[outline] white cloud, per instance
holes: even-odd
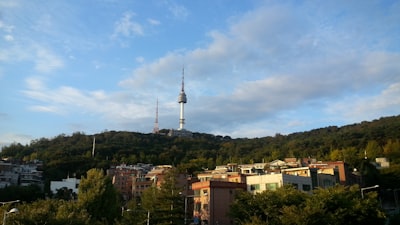
[[[168,9],[172,14],[175,18],[183,20],[186,19],[189,14],[189,13],[188,9],[184,6],[171,1],[169,2],[166,1],[167,7]]]
[[[144,57],[139,56],[141,57],[137,57],[136,56],[135,61],[139,63],[144,63],[145,61]]]
[[[14,40],[14,37],[11,35],[4,35],[4,40],[10,42]]]
[[[267,6],[259,8],[231,21],[231,25],[227,32],[215,30],[209,33],[210,43],[204,47],[182,52],[170,53],[152,63],[144,65],[134,70],[131,78],[121,82],[126,87],[154,86],[157,81],[163,85],[172,88],[179,82],[179,69],[183,60],[190,63],[186,64],[188,104],[186,112],[192,116],[192,125],[198,128],[206,126],[210,129],[221,132],[223,126],[225,131],[233,129],[243,130],[240,124],[249,123],[266,123],[265,119],[306,107],[310,111],[327,112],[333,109],[328,105],[340,104],[344,96],[354,93],[362,99],[366,99],[365,107],[369,101],[375,102],[375,108],[380,108],[379,112],[374,113],[375,116],[385,111],[398,112],[399,104],[398,100],[383,101],[383,96],[377,99],[370,99],[371,89],[377,90],[400,80],[399,54],[375,51],[364,47],[364,42],[369,42],[368,37],[358,38],[360,34],[352,32],[345,35],[346,30],[341,30],[341,24],[331,24],[328,33],[325,26],[317,26],[308,18],[286,6]],[[351,98],[345,108],[352,106],[361,109],[354,113],[353,120],[369,115],[361,101]],[[291,121],[302,121],[301,115],[294,113]],[[342,35],[340,41],[334,39],[334,33]],[[309,125],[307,122],[295,126]],[[394,87],[386,92],[393,93]],[[387,110],[389,105],[394,110]],[[359,106],[354,102],[360,102]]]
[[[62,60],[58,56],[51,52],[49,50],[42,47],[38,47],[36,53],[35,64],[36,62],[35,69],[40,72],[47,73],[48,73],[60,68],[62,68],[64,64]]]
[[[132,20],[132,17],[136,16],[135,15],[135,14],[131,12],[126,12],[115,24],[114,32],[112,36],[114,38],[115,38],[119,36],[129,37],[136,36],[143,36],[144,32],[141,24]]]
[[[118,91],[94,90],[81,90],[76,87],[62,85],[51,87],[43,80],[32,78],[27,80],[27,88],[24,92],[33,102],[30,109],[43,112],[84,115],[95,115],[115,124],[136,127],[151,126],[154,115],[155,98],[160,97],[160,123],[164,128],[177,127],[179,110],[176,100],[179,91],[182,65],[185,65],[186,91],[189,100],[186,106],[187,127],[195,131],[213,132],[235,136],[259,136],[276,133],[287,128],[293,129],[311,124],[307,120],[318,113],[320,117],[341,118],[358,121],[362,118],[382,115],[389,112],[399,113],[400,103],[398,99],[400,78],[400,55],[395,51],[390,53],[384,50],[387,46],[380,42],[383,48],[368,48],[369,44],[375,42],[374,36],[362,29],[360,33],[352,32],[356,23],[344,23],[338,16],[336,21],[326,21],[323,16],[310,19],[312,15],[319,14],[318,10],[304,13],[299,6],[283,5],[263,5],[240,16],[229,19],[229,25],[226,29],[212,30],[208,33],[208,43],[196,48],[181,50],[171,50],[162,57],[149,62],[140,56],[134,59],[141,65],[133,69],[131,77],[119,82],[120,86],[127,89]],[[115,23],[113,38],[126,38],[145,35],[144,27],[136,21],[135,13],[127,12]],[[36,69],[40,72],[49,72],[64,66],[63,61],[51,50],[43,47],[37,49]],[[190,14],[185,7],[171,3],[169,8],[176,17],[185,18]],[[10,59],[18,53],[6,53],[0,49],[0,59],[5,58]],[[148,19],[147,23],[154,25],[160,24],[158,20]],[[98,61],[92,61],[93,67],[102,68]],[[342,12],[334,8],[332,14]],[[356,21],[362,21],[359,15]],[[393,40],[386,40],[389,44]]]
[[[0,30],[2,30],[7,33],[11,33],[14,29],[14,26],[10,25],[8,25],[4,22],[1,20],[0,21]]]
[[[29,135],[12,133],[0,133],[0,150],[2,146],[7,146],[14,143],[27,144],[29,144],[33,137]],[[13,140],[12,142],[4,141],[5,140]]]
[[[14,8],[19,6],[20,4],[21,3],[17,0],[3,0],[5,1],[0,1],[0,8]]]
[[[35,106],[31,106],[28,108],[32,111],[37,112],[54,113],[58,114],[62,114],[58,108],[53,106],[47,106],[37,105],[33,105]]]
[[[157,26],[161,24],[162,23],[158,20],[149,18],[148,20],[147,18],[148,23],[152,25]]]
[[[123,123],[129,121],[136,121],[138,124],[143,118],[147,118],[150,114],[143,113],[151,109],[151,107],[146,101],[147,98],[142,96],[134,95],[128,92],[121,92],[109,93],[102,90],[90,91],[83,91],[73,87],[67,86],[62,86],[55,88],[48,88],[41,78],[37,77],[32,77],[26,80],[27,88],[23,92],[26,96],[34,101],[28,108],[33,111],[59,114],[64,115],[78,114],[83,115],[87,114],[100,116],[114,123]]]
[[[334,103],[327,109],[330,114],[335,115],[341,118],[346,118],[345,122],[354,121],[369,120],[378,118],[384,116],[389,116],[399,114],[398,110],[400,107],[400,98],[397,96],[400,96],[400,81],[389,85],[383,90],[375,95],[363,96],[355,95],[346,97],[342,101]]]

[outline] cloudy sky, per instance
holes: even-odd
[[[185,68],[185,89],[188,99],[185,109],[186,128],[191,131],[238,137],[264,137],[278,133],[285,134],[333,125],[339,126],[400,114],[400,1],[324,1],[294,1],[170,0],[84,0],[33,1],[29,0],[1,0],[0,5],[0,145],[18,142],[26,144],[35,139],[79,132],[94,134],[105,130],[130,131],[150,133],[154,126],[157,98],[159,102],[159,128],[179,128],[179,105],[176,101],[180,91],[182,68]]]

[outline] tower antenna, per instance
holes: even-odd
[[[92,154],[93,159],[95,155],[95,144],[96,140],[95,139],[95,135],[93,138]]]
[[[159,132],[158,117],[158,99],[157,97],[156,110],[156,115],[155,122],[154,126],[153,131],[154,134],[158,134]]]

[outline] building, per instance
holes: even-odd
[[[375,163],[372,164],[378,169],[382,169],[391,167],[390,166],[390,163],[388,159],[385,157],[380,157],[375,159]]]
[[[303,191],[309,192],[313,189],[311,177],[303,176],[298,176],[289,174],[281,173],[276,174],[272,174],[256,175],[247,176],[246,181],[247,187],[247,191],[254,194],[269,190],[273,191],[285,185],[291,185],[297,189]]]
[[[140,192],[143,190],[136,190],[137,185],[138,187],[137,180],[141,181],[142,177],[143,179],[147,173],[153,169],[153,165],[149,164],[139,163],[135,165],[129,165],[123,164],[116,166],[114,166],[107,170],[107,175],[112,178],[112,182],[114,186],[122,196],[125,201],[129,200],[134,196],[136,192]],[[148,181],[149,185],[140,184],[139,187],[143,187],[143,189],[147,188],[152,183]]]
[[[195,220],[200,220],[204,223],[210,225],[230,225],[234,223],[228,216],[229,208],[234,199],[235,195],[237,191],[246,191],[246,184],[233,182],[212,180],[197,182],[192,184],[192,188],[194,192],[194,205],[193,216]]]
[[[39,161],[33,161],[26,164],[16,164],[4,161],[0,161],[0,188],[4,188],[4,187],[16,185],[17,186],[23,186],[36,185],[43,189],[44,185],[43,178],[43,173],[40,169],[43,164]]]
[[[78,194],[80,179],[75,178],[71,178],[67,177],[69,178],[64,179],[61,181],[51,181],[50,184],[50,189],[53,194],[56,194],[58,190],[63,189],[61,188],[66,188],[72,192],[70,193],[73,193]]]
[[[341,161],[329,161],[323,162],[319,161],[319,162],[310,163],[308,166],[311,168],[316,168],[322,170],[324,170],[328,168],[334,168],[337,170],[339,177],[339,183],[342,185],[351,185],[351,182],[350,184],[349,179],[351,172],[348,166],[345,162]]]
[[[19,185],[22,186],[36,185],[40,187],[41,187],[42,190],[44,188],[43,177],[43,171],[41,171],[37,170],[37,165],[35,164],[25,164],[18,167],[17,166],[17,170],[19,174]]]
[[[4,188],[8,186],[14,185],[18,185],[19,177],[19,173],[14,169],[18,166],[16,165],[8,162],[2,161],[0,161],[0,188]]]

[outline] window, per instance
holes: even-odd
[[[278,187],[278,183],[267,183],[266,185],[266,189],[269,190],[276,190]]]
[[[251,191],[258,190],[260,190],[260,184],[252,184],[254,185],[250,185],[250,187]]]
[[[194,210],[196,211],[200,211],[201,207],[201,202],[196,202],[196,204],[194,206]]]
[[[310,191],[311,190],[311,186],[307,184],[303,184],[302,187],[303,191]]]

